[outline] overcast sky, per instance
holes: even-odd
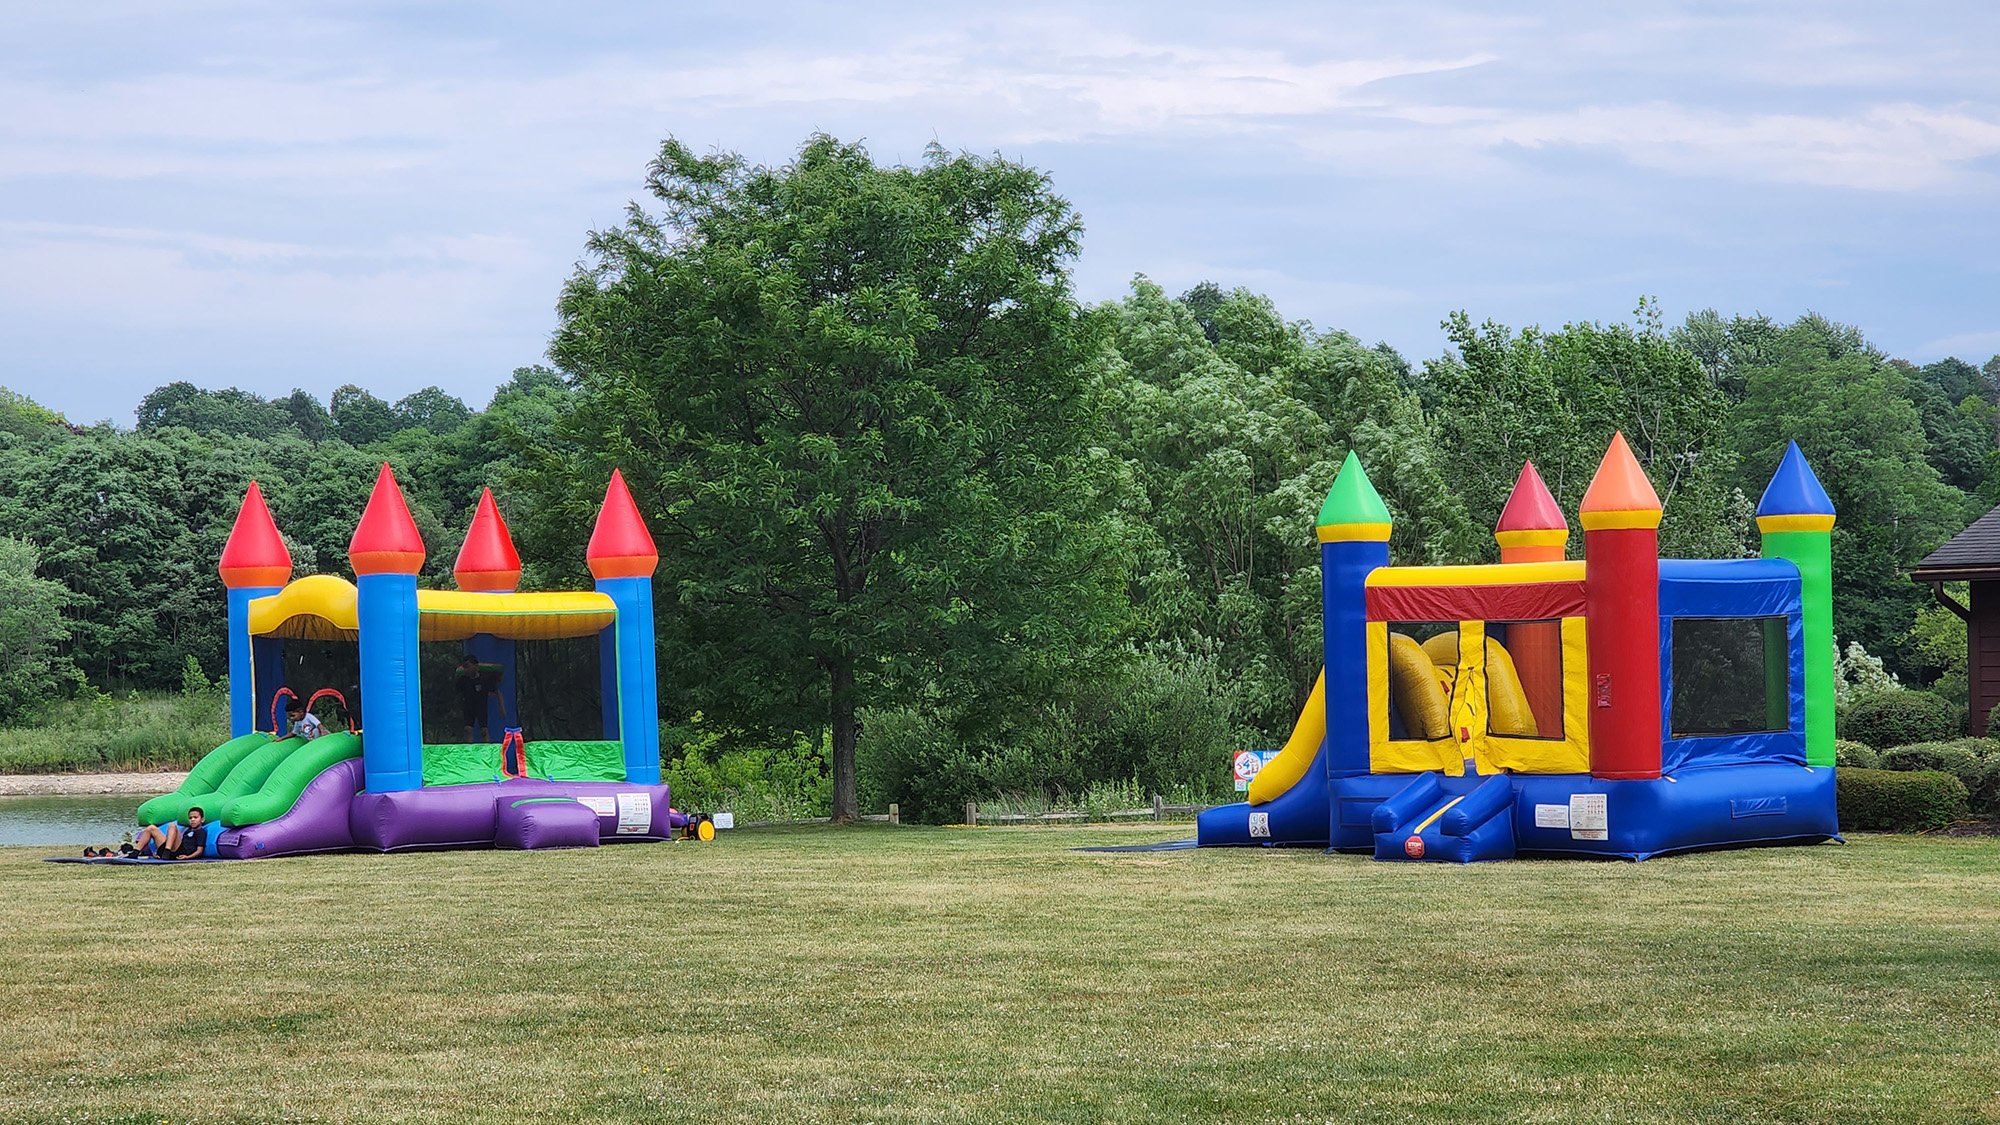
[[[1390,343],[1416,362],[1443,350],[1439,321],[1454,308],[1514,325],[1626,318],[1641,294],[1658,294],[1670,319],[1705,306],[1790,318],[1809,309],[1856,324],[1888,352],[1919,361],[2000,353],[2000,98],[1995,84],[2000,5],[1841,3],[1452,3],[816,4],[490,4],[238,3],[14,3],[0,7],[0,381],[72,416],[128,424],[143,393],[175,378],[272,394],[357,382],[390,399],[435,382],[479,407],[512,368],[543,359],[557,293],[591,228],[616,223],[662,136],[780,163],[815,129],[864,141],[881,162],[916,161],[927,142],[1024,160],[1048,171],[1087,223],[1076,287],[1087,300],[1115,299],[1142,272],[1176,293],[1205,278],[1270,294],[1285,315]]]

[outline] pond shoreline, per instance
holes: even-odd
[[[159,794],[174,791],[188,775],[185,771],[156,771],[148,772],[87,773],[23,775],[0,775],[0,796],[98,794]]]

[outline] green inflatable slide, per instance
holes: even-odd
[[[274,739],[268,734],[259,732],[233,739],[203,757],[176,791],[143,802],[135,814],[142,825],[184,821],[190,808],[201,807],[207,817],[231,828],[265,822],[289,812],[309,782],[335,763],[361,755],[359,736],[347,732],[331,733],[310,741],[297,738]]]

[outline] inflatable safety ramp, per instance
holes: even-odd
[[[1516,797],[1512,779],[1506,775],[1447,779],[1436,773],[1418,774],[1405,788],[1376,806],[1371,816],[1375,840],[1374,859],[1386,861],[1463,863],[1514,858],[1517,850],[1514,828]]]

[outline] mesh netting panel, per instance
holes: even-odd
[[[330,688],[340,692],[353,712],[354,725],[360,725],[359,698],[359,651],[357,642],[287,639],[282,642],[285,671],[283,685],[290,688],[301,701],[306,700],[321,689]],[[330,700],[324,700],[315,709],[329,730],[346,730],[348,717]]]
[[[502,725],[521,725],[529,742],[546,739],[593,740],[603,737],[599,644],[597,637],[514,642],[515,682],[515,709],[504,717]],[[423,738],[426,744],[465,742],[465,728],[461,711],[459,666],[469,649],[464,642],[420,644],[419,649],[423,703]],[[491,654],[482,650],[482,657],[491,661]]]

